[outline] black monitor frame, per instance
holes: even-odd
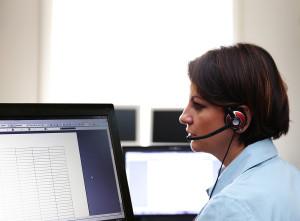
[[[193,152],[191,149],[190,145],[186,144],[188,145],[154,145],[145,147],[139,146],[126,146],[122,148],[123,150],[124,161],[126,164],[126,153],[131,152],[141,152],[145,153],[160,152]],[[135,215],[135,220],[146,221],[168,221],[166,220],[183,221],[192,220],[198,215],[196,214],[173,214],[175,215],[167,214],[162,214],[160,215]]]

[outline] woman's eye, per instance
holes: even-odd
[[[205,107],[199,103],[198,103],[194,101],[193,104],[196,110],[197,109],[201,109]]]

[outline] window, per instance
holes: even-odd
[[[141,124],[141,131],[150,134],[150,108],[156,107],[171,108],[183,108],[187,102],[189,91],[189,81],[187,75],[187,68],[188,62],[211,48],[231,44],[233,40],[232,0],[182,0],[154,0],[150,1],[130,0],[99,1],[95,0],[53,0],[52,10],[51,35],[48,41],[50,50],[48,71],[41,74],[40,102],[82,102],[113,103],[117,105],[140,105],[141,119],[146,119]],[[141,132],[141,142],[145,140]]]

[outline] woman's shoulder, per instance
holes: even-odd
[[[249,169],[236,178],[232,183],[228,185],[220,192],[215,196],[215,200],[223,201],[223,203],[231,201],[236,203],[243,207],[248,208],[248,210],[252,211],[256,214],[263,216],[263,213],[271,213],[276,209],[280,213],[285,211],[288,213],[296,213],[300,218],[300,211],[298,211],[300,207],[300,173],[298,169],[279,157],[274,157],[274,158]]]
[[[273,158],[256,165],[248,169],[242,173],[229,185],[227,187],[229,190],[236,189],[240,191],[245,190],[248,192],[254,191],[255,193],[261,192],[262,196],[265,193],[275,191],[280,191],[284,186],[286,191],[291,188],[296,189],[300,192],[300,172],[297,168],[278,156],[273,157]]]

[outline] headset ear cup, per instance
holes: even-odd
[[[236,130],[241,128],[245,125],[247,121],[247,117],[246,116],[242,111],[238,110],[234,110],[234,111],[227,113],[225,117],[225,123],[227,124],[231,122],[232,125],[229,127]]]

